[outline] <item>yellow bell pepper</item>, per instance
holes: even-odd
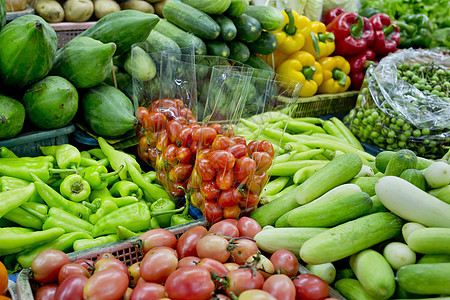
[[[334,33],[326,31],[326,25],[321,22],[311,22],[311,34],[306,37],[305,44],[302,50],[310,53],[317,59],[330,56],[334,52],[335,48],[335,41],[334,43],[335,38]],[[319,53],[316,53],[318,49]]]
[[[301,97],[309,97],[314,95],[317,91],[323,80],[322,67],[314,58],[310,53],[304,51],[300,51],[293,54],[279,66],[276,71],[279,74],[289,79],[285,87],[290,85],[299,83],[303,85],[300,94]],[[281,83],[282,87],[283,83]]]
[[[288,56],[282,53],[277,50],[276,50],[272,53],[267,55],[255,54],[264,60],[268,65],[275,69],[284,61],[286,60]]]
[[[346,91],[349,87],[351,83],[351,79],[348,75],[350,71],[350,65],[344,57],[340,56],[336,56],[332,57],[326,57],[319,59],[318,63],[322,66],[323,72],[323,83],[319,86],[318,93],[333,94],[338,93]]]
[[[282,27],[277,30],[272,32],[276,37],[278,44],[277,49],[282,53],[289,55],[294,53],[300,50],[305,45],[305,41],[306,37],[310,35],[311,31],[311,22],[306,16],[298,15],[296,12],[289,8],[283,10],[284,20]]]

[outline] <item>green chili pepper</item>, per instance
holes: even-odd
[[[83,158],[91,158],[91,154],[87,151],[81,151],[80,153],[80,157]]]
[[[54,228],[46,230],[40,231],[34,231],[30,229],[19,227],[5,227],[0,229],[0,256],[17,253],[35,246],[52,241],[64,234],[64,230],[61,228]]]
[[[89,218],[89,222],[92,224],[96,224],[99,219],[118,209],[118,207],[115,202],[114,202],[110,200],[106,200],[102,202],[102,203],[94,215],[93,213]]]
[[[0,158],[18,158],[18,156],[12,151],[5,147],[0,147]]]
[[[89,197],[89,201],[92,202],[96,199],[99,198],[103,198],[112,197],[111,193],[110,193],[109,189],[105,188],[103,189],[97,190],[93,188],[92,187],[91,193]],[[87,180],[88,182],[90,181],[88,180]]]
[[[74,170],[60,169],[53,169],[53,164],[45,160],[31,160],[20,158],[0,158],[0,175],[4,175],[12,177],[18,178],[29,181],[34,181],[30,174],[33,174],[40,178],[42,181],[47,182],[52,176],[52,174],[57,173],[67,172],[68,171],[75,172]]]
[[[102,165],[106,167],[107,166],[109,165],[109,160],[106,158],[100,160],[96,160],[91,158],[82,157],[80,161],[80,167],[85,167]]]
[[[99,165],[95,166],[91,166],[86,168],[80,173],[83,178],[87,181],[93,190],[101,190],[105,189],[108,185],[108,181],[107,179],[111,177],[116,176],[119,172],[117,171],[109,173],[105,166]]]
[[[145,200],[152,202],[162,198],[165,199],[171,199],[170,195],[163,189],[157,187],[146,181],[142,176],[139,170],[135,168],[131,161],[125,160],[126,165],[131,178],[142,190],[144,192],[144,196]]]
[[[139,163],[130,155],[122,151],[117,150],[113,147],[107,143],[105,139],[99,136],[98,140],[100,147],[102,151],[106,156],[109,160],[111,166],[115,171],[119,170],[120,166],[124,166],[122,170],[118,173],[121,180],[126,180],[127,176],[127,168],[125,164],[125,160],[129,160],[132,165],[137,169],[140,174],[141,170]]]
[[[112,176],[107,178],[108,184],[108,188],[111,188],[115,183],[119,181],[119,174]]]
[[[77,217],[81,217],[84,220],[88,220],[90,214],[90,210],[86,207],[80,203],[73,202],[66,199],[61,195],[46,184],[35,175],[31,173],[31,176],[34,180],[35,185],[38,192],[41,197],[49,207],[55,207],[60,208],[73,215]]]
[[[186,199],[186,204],[182,213],[180,214],[176,214],[172,215],[170,222],[170,226],[174,226],[184,224],[196,220],[188,214],[189,212],[189,203]]]
[[[47,215],[48,213],[49,208],[47,205],[38,203],[30,202],[26,202],[21,205],[22,210],[23,209],[31,213],[38,213],[42,215]]]
[[[107,234],[111,234],[116,232],[116,227],[120,225],[125,227],[133,231],[146,230],[149,228],[150,216],[150,212],[148,207],[145,203],[137,202],[139,203],[132,204],[122,207],[115,211],[101,218],[97,222],[94,226],[92,230],[92,236],[96,237]]]
[[[154,171],[149,171],[149,172],[142,174],[142,176],[147,182],[151,183],[156,180],[157,176],[156,178],[156,172]]]
[[[145,232],[134,232],[122,226],[117,226],[117,229],[116,234],[119,240],[125,240],[129,238],[135,237],[140,235]]]
[[[133,182],[126,180],[122,180],[117,182],[110,188],[110,190],[111,194],[116,197],[134,196],[135,197],[140,198],[138,197],[140,189],[138,185]]]
[[[0,218],[0,227],[14,227],[18,226],[18,224],[14,222],[7,220],[3,218]]]
[[[100,207],[105,201],[110,201],[114,202],[117,206],[119,208],[132,204],[139,202],[139,200],[135,197],[131,196],[127,196],[125,197],[117,197],[119,198],[111,197],[107,197],[97,198],[91,203],[83,203],[86,205],[92,209],[96,209],[92,211],[97,211]]]
[[[29,200],[29,199],[35,190],[35,186],[32,182],[27,187],[19,188],[2,192],[0,194],[0,218],[7,213],[13,209],[18,207]]]
[[[40,147],[40,149],[44,155],[50,155],[55,157],[57,164],[60,169],[75,168],[79,167],[81,156],[79,150],[75,147],[69,144],[64,144],[62,145],[56,146]]]
[[[22,252],[17,255],[17,260],[23,268],[31,267],[31,263],[38,254],[45,250],[51,249],[58,250],[65,252],[68,252],[72,250],[73,245],[76,240],[85,239],[94,239],[90,235],[84,232],[69,232],[71,233],[66,233],[54,240],[41,245],[34,248],[28,249]]]
[[[87,151],[90,153],[90,154],[98,159],[102,159],[107,158],[105,154],[103,153],[102,149],[98,148],[94,148]]]
[[[77,240],[73,243],[73,247],[74,251],[78,251],[103,245],[105,244],[114,242],[118,240],[117,236],[114,234],[110,235],[100,237],[93,239],[81,239]]]
[[[185,207],[178,208],[180,209],[175,209],[175,204],[173,201],[166,199],[158,199],[150,205],[150,209],[152,216],[158,222],[159,226],[163,228],[168,227],[170,226],[171,218],[175,213],[182,211]],[[164,213],[162,214],[157,214],[159,213]]]
[[[150,223],[150,229],[154,229],[161,228],[161,227],[156,219],[157,218],[151,218]]]
[[[80,202],[88,198],[90,194],[91,190],[89,183],[85,180],[78,174],[71,174],[64,179],[61,183],[60,187],[60,191],[61,195],[75,202]]]
[[[53,207],[49,211],[48,216],[44,223],[42,228],[45,230],[50,228],[59,227],[64,229],[66,233],[71,232],[77,232],[75,231],[90,233],[93,227],[90,223],[82,219],[78,218],[67,212],[59,208]]]
[[[39,230],[41,230],[43,224],[42,220],[20,207],[18,207],[13,209],[4,215],[3,218],[10,221],[14,222],[19,225],[24,227],[31,228]]]
[[[1,177],[0,178],[0,191],[7,191],[13,189],[25,187],[29,185],[31,181],[28,181],[21,179],[8,176],[3,176]],[[43,202],[36,189],[28,201],[31,202],[43,203]]]
[[[431,23],[428,17],[424,14],[414,14],[412,15],[404,15],[396,22],[399,26],[401,37],[399,45],[404,48],[413,47],[429,48],[432,41],[432,32],[433,32]]]

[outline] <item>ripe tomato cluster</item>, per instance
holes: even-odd
[[[196,226],[183,233],[178,240],[173,233],[165,229],[153,229],[141,235],[143,259],[127,267],[123,262],[108,253],[101,254],[96,260],[79,260],[71,263],[66,254],[57,250],[45,250],[36,257],[32,264],[33,279],[41,285],[35,294],[35,299],[129,299],[133,300],[146,299],[171,299],[175,300],[204,299],[239,299],[243,300],[254,299],[318,300],[329,299],[329,287],[325,281],[312,274],[298,274],[299,263],[294,254],[286,250],[279,250],[267,257],[260,253],[256,244],[252,237],[262,229],[257,222],[244,216],[239,220],[223,220],[211,226],[209,230],[202,226]]]

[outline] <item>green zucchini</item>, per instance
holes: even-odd
[[[222,15],[218,15],[213,18],[220,27],[220,37],[225,41],[229,41],[233,40],[236,36],[237,34],[237,30],[233,22],[229,17]]]
[[[251,53],[245,63],[247,65],[254,68],[253,77],[256,78],[264,78],[264,79],[273,77],[270,75],[275,74],[275,73],[273,69],[263,60],[259,57],[252,53]],[[265,85],[268,82],[264,81]]]
[[[370,249],[367,249],[351,256],[350,261],[350,265],[360,283],[369,295],[377,299],[389,299],[395,292],[396,283],[394,273],[391,267],[385,258],[381,254],[374,250]]]
[[[163,9],[163,14],[166,19],[173,24],[174,24],[185,30],[194,34],[199,37],[212,40],[216,39],[220,33],[220,26],[207,14],[187,4],[180,2],[173,1],[166,3]]]
[[[412,232],[408,235],[407,239],[407,243],[410,248],[414,251],[423,254],[443,254],[450,255],[450,228],[433,228],[429,228],[419,229]]]
[[[346,153],[337,157],[336,157],[306,180],[306,181],[302,183],[297,191],[296,197],[298,204],[305,204],[319,197],[331,189],[348,181],[358,174],[362,166],[362,160],[358,155],[351,153]]]
[[[249,59],[250,55],[250,52],[247,46],[243,42],[237,41],[232,41],[227,43],[230,49],[230,54],[229,58],[241,62],[245,62]]]
[[[433,196],[448,204],[450,204],[450,185],[448,185],[446,186],[441,188],[429,190],[428,193]]]
[[[156,53],[164,52],[170,55],[175,59],[180,60],[181,58],[181,51],[179,47],[176,42],[162,34],[157,31],[153,30],[148,37],[144,45],[143,46],[147,52],[151,54]]]
[[[350,278],[344,278],[339,280],[335,283],[335,287],[339,293],[343,295],[345,299],[352,300],[376,300],[376,299],[367,294],[367,293],[358,280]]]
[[[422,190],[426,191],[426,186],[427,186],[426,182],[425,177],[422,172],[416,169],[406,169],[401,173],[399,177],[409,182]]]
[[[230,6],[226,12],[226,14],[232,17],[237,17],[241,15],[246,12],[249,6],[249,0],[231,0]]]
[[[439,294],[450,294],[450,263],[434,263],[432,264],[416,264],[405,266],[399,269],[397,274],[398,285],[408,292],[418,294],[430,295]]]
[[[230,50],[225,42],[221,41],[207,41],[206,43],[208,54],[208,55],[224,57],[226,58],[229,57],[230,53]]]
[[[180,1],[184,3],[208,14],[221,14],[225,12],[229,7],[231,3],[231,0],[219,0],[221,1],[213,0],[182,0]]]
[[[280,10],[274,7],[270,6],[260,6],[250,5],[245,13],[246,14],[258,20],[261,24],[262,29],[269,31],[272,31],[280,29],[284,22],[284,16]]]
[[[269,32],[264,31],[257,40],[251,43],[248,43],[248,48],[254,53],[256,53],[266,55],[273,53],[277,48],[277,40],[274,34]]]
[[[350,183],[356,184],[360,187],[362,191],[366,193],[371,197],[375,195],[375,185],[376,183],[379,179],[379,177],[358,177],[351,180],[350,179]]]
[[[450,263],[450,255],[442,254],[425,254],[418,262],[417,260],[417,264],[440,263]]]
[[[255,41],[260,37],[261,33],[261,25],[258,20],[245,14],[243,14],[238,17],[232,19],[237,29],[237,38],[247,43]]]
[[[384,173],[387,176],[391,175],[392,176],[399,176],[404,170],[409,169],[417,169],[418,164],[417,157],[413,151],[405,149],[402,149],[397,152],[391,157]]]
[[[325,232],[321,233],[305,242],[301,248],[300,252],[300,256],[305,263],[318,264],[336,261],[351,255],[388,239],[395,237],[401,232],[402,220],[394,214],[385,212],[381,212],[369,215],[341,224],[330,229]]]

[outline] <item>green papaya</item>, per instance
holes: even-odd
[[[123,92],[116,88],[103,83],[93,88],[90,88],[83,96],[81,102],[83,117],[92,130],[98,135],[106,137],[118,137],[135,128],[137,124],[137,120],[135,116],[132,102]]]
[[[78,101],[79,99],[77,90],[67,79],[57,76],[48,76],[30,87],[26,92],[22,100],[26,111],[28,120],[34,125],[43,129],[51,129],[60,128],[67,125],[74,117],[78,109]]]
[[[159,17],[155,14],[145,13],[135,10],[123,10],[106,15],[102,18],[91,27],[79,35],[80,36],[90,37],[105,43],[114,42],[117,46],[116,55],[122,54],[131,50],[131,46],[136,43],[144,42],[147,38],[152,30],[159,21]]]
[[[6,23],[6,1],[0,1],[0,31]]]
[[[25,15],[15,19],[5,26],[0,32],[0,77],[5,85],[17,89],[36,82],[45,77],[49,72],[54,62],[57,48],[57,36],[54,30],[45,20],[38,16],[34,15]]]
[[[12,138],[16,136],[21,130],[23,126],[25,118],[25,109],[23,105],[18,101],[7,96],[0,95],[0,139]]]
[[[115,76],[117,87],[120,90],[128,97],[131,99],[133,94],[132,85],[132,78],[128,73],[120,72],[116,66],[114,66],[115,68]],[[114,81],[112,74],[111,74],[105,79],[104,83],[105,83],[111,86],[115,86]]]
[[[104,81],[107,76],[112,72],[112,58],[116,50],[116,45],[113,43],[103,43],[88,37],[77,37],[69,42],[57,52],[56,60],[50,74],[65,77],[70,81],[78,88],[88,88],[93,87]]]

